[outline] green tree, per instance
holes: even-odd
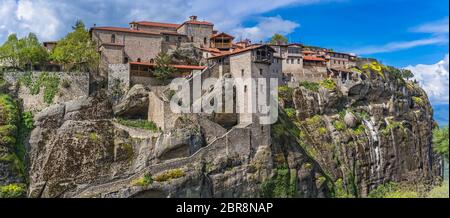
[[[403,69],[402,68],[401,73],[402,77],[408,80],[414,77],[414,75],[411,70]]]
[[[283,35],[276,33],[278,34],[274,34],[271,38],[269,42],[271,44],[275,44],[279,45],[280,44],[286,44],[288,43],[288,39]]]
[[[58,42],[51,54],[50,57],[55,62],[63,65],[65,70],[95,71],[97,70],[100,58],[95,43],[91,39],[89,32],[87,31],[83,22],[78,20],[73,28],[73,31],[66,35],[62,40]]]
[[[155,77],[162,81],[164,81],[173,77],[177,70],[170,65],[172,60],[171,56],[166,53],[162,52],[155,57],[155,64],[156,64],[154,72]]]
[[[448,126],[444,126],[446,127],[439,128],[435,128],[433,131],[433,150],[437,153],[443,155],[446,161],[448,161],[449,155],[449,130]]]
[[[0,62],[1,62],[11,67],[21,69],[23,70],[32,68],[33,65],[41,64],[45,63],[48,59],[48,54],[44,47],[40,43],[36,35],[30,32],[25,38],[18,39],[17,35],[13,34],[10,35],[7,40],[0,48]]]

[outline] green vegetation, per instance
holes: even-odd
[[[280,99],[287,100],[289,101],[292,100],[293,96],[294,89],[290,87],[286,86],[279,86],[278,89],[278,94]]]
[[[89,135],[89,139],[93,142],[96,143],[100,142],[100,139],[97,133],[93,132],[92,131]]]
[[[340,178],[335,182],[334,187],[334,197],[337,198],[354,198],[355,196],[350,193],[345,187],[342,179]]]
[[[288,117],[292,119],[293,118],[295,118],[296,114],[296,110],[293,108],[285,108],[284,110]]]
[[[27,129],[32,130],[34,127],[33,115],[32,112],[27,111],[29,112],[24,112],[22,115],[22,121],[24,125]]]
[[[342,131],[346,129],[346,126],[344,122],[340,120],[338,120],[333,123],[334,128],[338,131]]]
[[[318,91],[320,86],[319,83],[312,82],[302,81],[301,83],[300,81],[300,86],[301,86],[309,90],[316,92]]]
[[[428,193],[426,197],[429,198],[449,198],[449,182],[447,181],[440,186],[436,186]]]
[[[449,198],[449,190],[448,181],[440,185],[441,186],[428,187],[428,189],[426,185],[420,184],[413,185],[409,184],[402,184],[391,182],[384,184],[377,187],[377,188],[370,192],[368,197],[373,198]]]
[[[165,81],[168,79],[173,78],[174,74],[176,74],[177,70],[171,66],[172,58],[171,56],[166,53],[162,52],[160,52],[155,58],[155,65],[156,63],[155,69],[153,73],[155,77],[161,81]]]
[[[132,181],[131,184],[131,185],[136,186],[147,186],[153,183],[153,180],[150,174],[146,173],[144,176],[138,179]]]
[[[278,45],[282,44],[286,44],[288,43],[288,39],[283,35],[277,33],[275,34],[270,38],[269,43],[272,44]]]
[[[0,198],[18,198],[25,197],[26,192],[26,188],[24,184],[11,184],[4,186],[0,186]]]
[[[155,181],[160,182],[170,181],[169,180],[183,177],[185,174],[183,170],[181,169],[172,169],[156,175],[151,178]]]
[[[337,86],[335,82],[334,81],[334,80],[327,78],[329,79],[326,79],[321,82],[320,81],[320,86],[321,86],[331,91],[334,91],[335,90]]]
[[[395,120],[390,120],[388,125],[384,128],[380,130],[381,134],[385,135],[385,136],[391,133],[391,131],[397,128],[403,128],[403,126],[401,122],[393,121]]]
[[[44,47],[40,43],[36,35],[30,32],[25,38],[18,39],[16,34],[11,34],[8,38],[6,42],[0,47],[0,62],[8,63],[8,64],[17,69],[22,70],[32,69],[33,66],[37,64],[41,64],[45,63],[48,59],[48,54]]]
[[[320,115],[316,115],[310,118],[308,118],[305,120],[306,124],[310,126],[321,125],[323,121],[322,120],[321,116]]]
[[[120,118],[119,117],[116,121],[122,125],[130,127],[138,128],[147,130],[154,131],[154,132],[159,131],[159,130],[155,123],[151,121],[140,119],[135,120],[131,120]]]
[[[25,147],[23,142],[26,134],[29,130],[24,122],[24,119],[21,118],[29,115],[21,115],[19,108],[17,104],[9,95],[5,94],[0,94],[0,148],[7,148],[3,154],[0,158],[0,162],[8,162],[11,167],[11,170],[15,172],[20,176],[25,176],[25,166],[24,162],[25,156]]]
[[[361,124],[356,127],[352,129],[354,134],[357,135],[364,134],[365,132],[365,126],[362,124]]]
[[[290,171],[289,169],[285,168],[279,168],[275,169],[275,173],[273,177],[263,182],[262,187],[262,197],[271,198],[280,198],[295,197],[296,191],[297,189],[296,184],[297,176],[295,170]]]
[[[63,39],[59,41],[54,49],[50,55],[51,60],[55,62],[63,65],[64,69],[68,71],[72,70],[85,71],[96,71],[100,60],[100,57],[97,51],[97,48],[95,44],[91,39],[89,32],[85,27],[84,23],[78,20],[75,25],[72,32],[68,33]]]
[[[446,127],[439,128],[435,128],[433,131],[433,151],[444,156],[444,158],[448,163],[449,157],[449,130],[448,126],[444,126]]]
[[[416,96],[412,96],[412,99],[414,103],[420,106],[424,106],[424,102],[422,98]]]
[[[24,85],[30,90],[30,94],[35,95],[39,94],[42,86],[43,88],[44,86],[44,102],[48,104],[54,103],[53,102],[53,100],[56,95],[57,94],[60,81],[59,77],[55,75],[52,75],[46,72],[41,73],[38,78],[34,81],[33,80],[31,72],[26,72],[23,76],[19,78],[19,83]]]

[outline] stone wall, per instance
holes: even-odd
[[[191,24],[187,23],[183,25],[177,30],[178,33],[187,35],[188,39],[193,39],[192,42],[198,47],[209,47],[210,43],[210,36],[212,35],[213,31],[213,26],[211,25],[205,25]]]
[[[114,90],[125,93],[129,89],[130,85],[130,83],[129,64],[109,64],[108,69],[108,90]]]
[[[49,106],[50,104],[44,101],[45,89],[45,85],[41,83],[39,93],[35,94],[21,81],[19,86],[19,80],[23,80],[30,75],[31,81],[31,85],[36,84],[42,74],[45,73],[50,77],[55,76],[59,80],[56,93],[51,104],[53,104],[65,102],[87,96],[89,95],[89,73],[84,72],[41,72],[36,71],[32,72],[4,72],[4,79],[17,87],[17,97],[23,100],[23,106],[25,111],[37,112]]]

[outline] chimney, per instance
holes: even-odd
[[[197,21],[197,16],[193,15],[189,17],[190,19],[190,21]]]

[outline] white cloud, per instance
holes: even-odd
[[[34,32],[43,40],[54,40],[66,34],[78,18],[84,20],[89,27],[95,23],[99,26],[127,26],[128,22],[135,20],[150,20],[170,22],[181,22],[191,15],[198,15],[200,19],[204,19],[215,23],[215,28],[222,31],[233,32],[237,29],[243,29],[242,22],[258,17],[260,22],[253,28],[258,28],[258,31],[267,31],[261,28],[269,28],[269,31],[274,31],[273,25],[267,25],[263,22],[272,18],[260,18],[262,14],[280,8],[334,1],[342,1],[340,0],[250,0],[245,1],[237,0],[228,0],[225,5],[222,1],[198,0],[187,1],[183,0],[136,0],[132,1],[126,0],[81,0],[77,1],[69,0],[0,0],[0,27],[4,26],[0,31],[0,43],[5,40],[6,36],[12,32],[22,36],[29,32]],[[289,21],[284,21],[280,18],[280,24],[285,25],[278,30],[288,32],[293,24]],[[261,38],[261,33],[255,35]]]
[[[362,47],[354,50],[351,52],[361,55],[392,52],[402,50],[408,49],[420,46],[433,45],[437,45],[441,44],[442,45],[448,43],[448,38],[445,36],[437,36],[429,38],[409,41],[407,41],[391,42],[384,45],[368,46]]]
[[[449,32],[449,18],[447,17],[443,18],[443,19],[435,21],[428,23],[423,24],[419,26],[415,27],[410,30],[413,32],[424,33],[443,34],[448,34]]]
[[[405,68],[412,71],[415,75],[414,79],[418,81],[421,86],[428,94],[430,99],[433,104],[449,103],[449,54],[447,54],[443,60],[435,64],[429,65],[425,65],[421,64],[414,66],[409,66]]]
[[[266,39],[276,33],[284,34],[285,35],[290,33],[300,26],[298,23],[288,20],[284,20],[279,16],[275,17],[268,17],[260,18],[258,24],[255,26],[246,28],[244,27],[234,29],[232,33],[236,36],[240,37],[243,39],[248,38],[255,42],[262,41]]]
[[[449,30],[449,21],[447,16],[445,18],[435,21],[427,23],[411,28],[409,32],[419,33],[423,33],[432,34],[429,37],[415,40],[407,41],[402,41],[390,42],[383,45],[375,45],[365,46],[358,48],[354,49],[353,52],[360,55],[364,55],[380,53],[385,53],[399,51],[421,46],[434,45],[445,45],[449,42],[448,38]]]

